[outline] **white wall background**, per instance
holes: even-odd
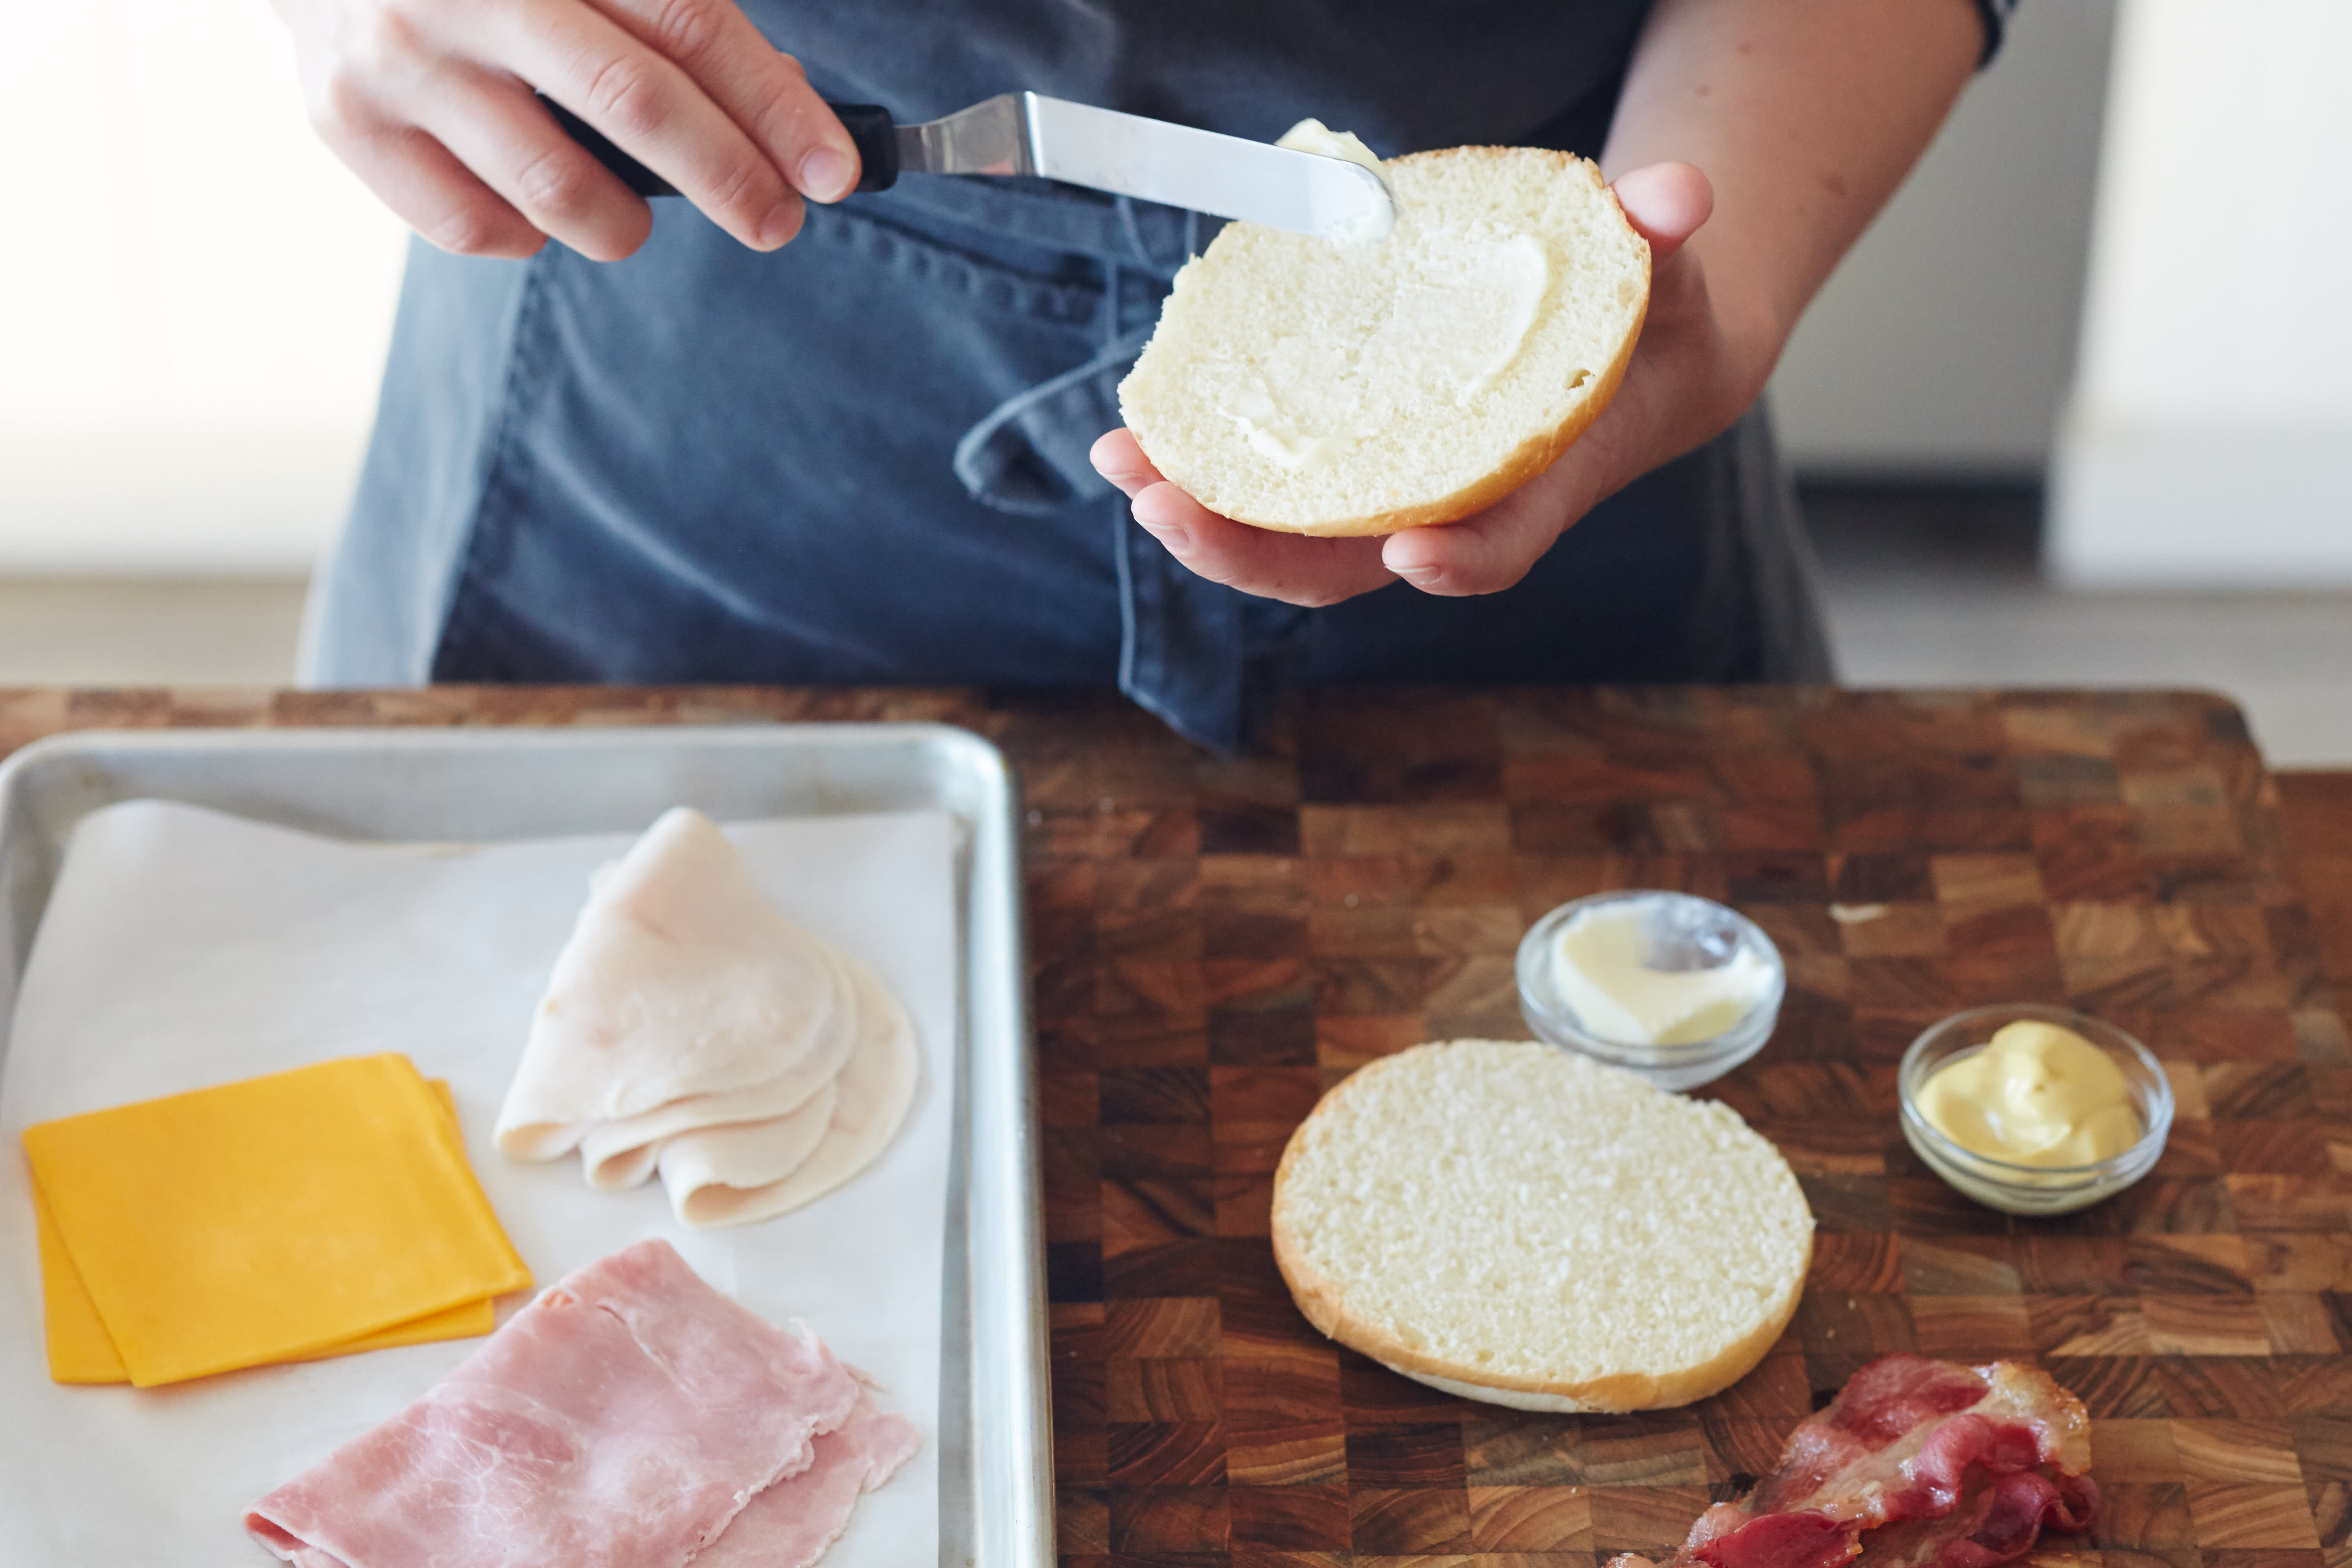
[[[1791,459],[1801,472],[1863,477],[2039,477],[2074,371],[2115,0],[2023,0],[2000,58],[1974,81],[1914,174],[1826,285],[1790,345],[1772,385],[1775,416]]]
[[[2051,562],[2062,581],[2086,585],[2352,586],[2352,6],[2342,0],[2272,0],[2222,6],[2201,0],[2127,0],[2117,40],[2078,383],[2053,471]]]
[[[0,243],[0,571],[299,572],[307,568],[344,506],[375,395],[405,233],[308,133],[287,36],[263,0],[0,0],[0,144],[12,150],[5,243]]]

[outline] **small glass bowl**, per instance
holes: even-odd
[[[1949,1016],[1917,1036],[1902,1058],[1898,1077],[1901,1124],[1906,1140],[1924,1163],[1961,1194],[1995,1209],[2023,1215],[2056,1215],[2086,1207],[2126,1188],[2146,1174],[2161,1155],[2174,1115],[2174,1100],[2168,1079],[2156,1058],[2131,1035],[2105,1021],[2059,1007],[2032,1003],[1978,1007]],[[2112,1058],[2126,1080],[2143,1131],[2136,1144],[2107,1160],[2082,1166],[2029,1166],[1999,1160],[1969,1151],[1933,1126],[1918,1110],[1917,1094],[1931,1075],[1948,1062],[1984,1048],[1999,1027],[2022,1020],[2042,1021],[2072,1030]]]
[[[1636,889],[1594,894],[1550,910],[1527,931],[1517,951],[1516,972],[1522,1014],[1530,1027],[1545,1040],[1637,1074],[1661,1089],[1678,1091],[1711,1082],[1757,1054],[1772,1034],[1786,986],[1786,965],[1773,942],[1759,927],[1735,910],[1711,900],[1680,892]],[[1664,1046],[1622,1043],[1590,1033],[1555,984],[1551,948],[1566,923],[1598,907],[1637,900],[1657,902],[1661,918],[1654,918],[1653,942],[1675,943],[1682,948],[1655,968],[1705,969],[1730,962],[1740,949],[1755,954],[1769,971],[1769,987],[1735,1025],[1707,1040]],[[1712,962],[1677,962],[1696,955]]]

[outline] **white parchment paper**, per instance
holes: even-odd
[[[882,1401],[924,1426],[923,1450],[884,1490],[866,1499],[827,1568],[894,1568],[936,1561],[942,1246],[953,1090],[958,957],[953,820],[937,811],[727,824],[761,889],[786,913],[873,966],[909,1010],[921,1038],[926,1071],[907,1124],[878,1163],[806,1210],[753,1226],[700,1234],[676,1225],[658,1181],[620,1196],[586,1188],[575,1159],[523,1166],[497,1154],[488,1136],[543,982],[585,896],[591,870],[625,849],[629,835],[458,847],[348,844],[173,803],[138,800],[95,812],[77,827],[27,964],[0,1090],[0,1563],[257,1567],[276,1561],[241,1529],[247,1505],[415,1399],[482,1342],[473,1339],[234,1373],[164,1389],[58,1386],[47,1379],[29,1178],[19,1135],[28,1123],[345,1056],[394,1050],[452,1086],[473,1167],[540,1287],[640,1238],[666,1237],[707,1280],[775,1323],[800,1318],[883,1385]]]

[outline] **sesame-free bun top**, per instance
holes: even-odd
[[[1458,1394],[1531,1410],[1617,1412],[1681,1405],[1719,1392],[1755,1366],[1789,1322],[1801,1293],[1811,1250],[1812,1216],[1789,1164],[1729,1107],[1664,1092],[1633,1075],[1540,1043],[1465,1040],[1417,1047],[1362,1068],[1327,1094],[1293,1135],[1276,1176],[1272,1235],[1276,1261],[1302,1311],[1322,1331],[1406,1375]]]
[[[1650,256],[1592,163],[1567,153],[1528,148],[1466,147],[1412,154],[1382,165],[1396,199],[1397,223],[1384,241],[1352,247],[1246,223],[1231,224],[1179,274],[1152,339],[1118,390],[1123,416],[1160,472],[1213,511],[1258,527],[1323,535],[1375,534],[1466,517],[1549,467],[1613,396],[1633,352],[1648,299]]]

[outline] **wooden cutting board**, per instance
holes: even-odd
[[[1673,689],[1451,694],[1371,689],[1318,693],[1294,708],[1256,758],[1210,760],[1115,700],[996,699],[950,692],[473,689],[382,695],[0,694],[0,744],[63,728],[183,723],[623,723],[808,718],[948,720],[997,739],[1027,786],[1031,935],[1045,1120],[1061,1553],[1076,1568],[1485,1557],[1508,1568],[1590,1568],[1612,1551],[1670,1549],[1702,1507],[1770,1467],[1783,1434],[1874,1354],[2037,1358],[2090,1405],[2105,1513],[2093,1543],[2112,1568],[2352,1568],[2352,1047],[2287,858],[2274,791],[2233,707],[2193,694],[1885,694]],[[1692,1409],[1622,1417],[1542,1417],[1447,1399],[1321,1340],[1291,1308],[1265,1244],[1271,1174],[1288,1132],[1323,1089],[1365,1060],[1429,1037],[1519,1036],[1510,956],[1526,924],[1561,900],[1622,885],[1683,888],[1735,903],[1771,931],[1791,968],[1781,1028],[1762,1056],[1712,1089],[1779,1143],[1801,1174],[1820,1226],[1808,1298],[1774,1353],[1734,1390]],[[2058,1220],[2017,1220],[1969,1205],[1917,1165],[1895,1130],[1895,1063],[1917,1030],[1958,1007],[2021,998],[2071,1004],[2131,1027],[2168,1064],[2181,1113],[2158,1173],[2108,1205]],[[1833,905],[1885,904],[1882,918],[1840,924]]]
[[[1671,1549],[1700,1510],[1770,1468],[1784,1433],[1874,1354],[2037,1358],[2089,1405],[2105,1513],[2094,1540],[2112,1567],[2145,1556],[2184,1568],[2335,1568],[2345,1553],[2352,1436],[2352,1054],[2284,858],[2274,795],[2234,708],[2194,695],[1998,697],[1664,690],[1455,696],[1327,692],[1302,708],[1270,761],[1208,764],[1114,713],[1007,729],[1032,807],[1031,912],[1044,1076],[1062,1552],[1073,1560],[1492,1557],[1585,1567],[1612,1551]],[[1799,1172],[1821,1227],[1806,1300],[1773,1354],[1727,1394],[1686,1410],[1620,1417],[1530,1415],[1444,1397],[1322,1340],[1292,1309],[1265,1244],[1271,1175],[1288,1132],[1322,1089],[1370,1058],[1429,1037],[1522,1037],[1510,961],[1524,927],[1559,900],[1622,885],[1678,888],[1733,902],[1771,932],[1792,971],[1781,1026],[1764,1054],[1712,1089],[1779,1144]],[[1974,1206],[1920,1166],[1896,1131],[1895,1062],[1917,1031],[1958,1007],[2021,998],[2074,1005],[2131,1027],[2168,1063],[2182,1112],[2160,1167],[2130,1194],[2074,1217],[2028,1222]],[[1880,919],[1840,924],[1830,906],[1885,905]]]

